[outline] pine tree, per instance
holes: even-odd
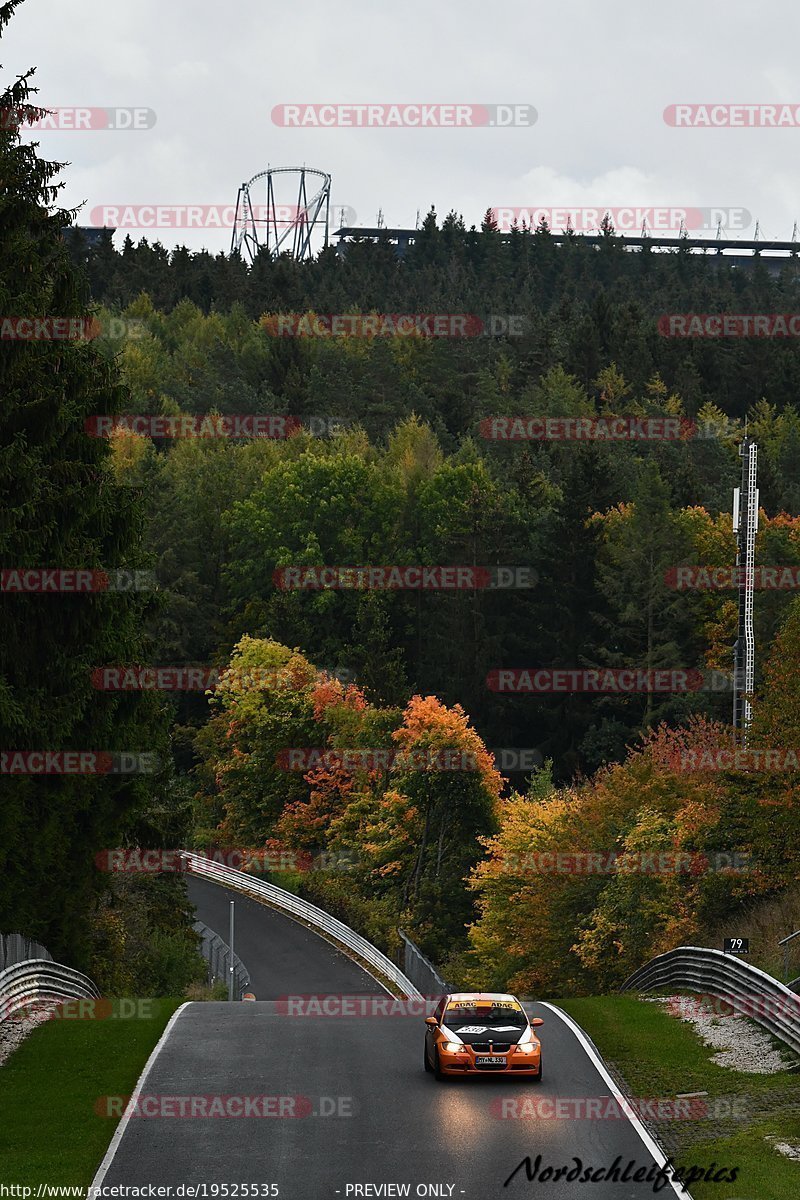
[[[684,596],[670,591],[665,582],[666,573],[689,553],[688,537],[669,506],[669,489],[654,462],[642,464],[630,506],[620,506],[604,519],[603,546],[598,562],[597,585],[609,611],[599,619],[606,636],[597,653],[601,661],[612,667],[630,667],[646,671],[694,667],[697,654],[691,608]],[[648,691],[644,703],[643,723],[649,725],[669,707]]]
[[[0,375],[4,400],[0,409],[0,464],[5,502],[0,524],[0,565],[4,568],[116,569],[137,567],[138,515],[107,469],[109,445],[84,431],[87,418],[123,411],[126,401],[112,368],[87,340],[21,340],[0,338]],[[142,593],[28,594],[4,590],[0,597],[5,638],[0,653],[0,742],[5,752],[53,750],[155,752],[151,702],[94,690],[90,673],[97,666],[134,660],[141,654]],[[98,774],[9,774],[6,756],[0,808],[0,931],[20,931],[45,943],[56,958],[82,962],[85,926],[97,884],[94,856],[102,848],[118,845],[124,819],[135,812],[148,793],[147,776]],[[0,91],[0,225],[0,314],[32,318],[88,318],[82,279],[73,264],[63,234],[72,214],[56,208],[58,166],[39,159],[35,146],[22,140],[19,128],[44,114],[32,102],[31,70]],[[21,0],[0,4],[1,37]]]

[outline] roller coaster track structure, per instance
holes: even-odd
[[[324,247],[329,243],[331,176],[323,171],[304,167],[269,168],[255,175],[239,188],[231,246],[231,250],[252,263],[263,249],[273,258],[288,252],[297,262],[313,258],[312,236],[317,227],[324,226]],[[288,205],[276,200],[276,176],[297,176],[297,203]],[[266,205],[253,204],[252,191],[262,180],[266,181]]]

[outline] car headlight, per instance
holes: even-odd
[[[458,1053],[466,1050],[466,1046],[464,1043],[446,1042],[444,1048],[448,1053]]]
[[[515,1052],[525,1054],[533,1054],[538,1048],[538,1044],[531,1041],[518,1044],[515,1048]]]

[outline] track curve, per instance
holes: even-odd
[[[421,1196],[469,1200],[545,1195],[556,1200],[632,1200],[654,1195],[653,1178],[664,1158],[628,1118],[604,1119],[579,1114],[588,1098],[610,1100],[613,1085],[585,1035],[557,1010],[543,1002],[525,1006],[542,1019],[544,1079],[540,1085],[520,1079],[474,1078],[437,1083],[422,1068],[423,1018],[419,1003],[401,1016],[376,981],[323,940],[296,923],[237,894],[237,950],[253,977],[257,1003],[193,1003],[180,1010],[140,1084],[139,1109],[148,1104],[156,1116],[132,1116],[123,1126],[95,1181],[108,1186],[171,1185],[171,1196],[217,1196],[247,1195],[234,1185],[276,1185],[248,1195],[278,1195],[286,1200],[346,1200],[366,1197]],[[190,894],[201,919],[225,937],[229,894],[215,884],[191,879]],[[302,1003],[279,998],[311,994],[362,994],[359,1006],[374,1015],[306,1016]],[[548,1167],[610,1169],[617,1158],[617,1178],[583,1187],[579,1180],[527,1180],[524,1158],[534,1167],[539,1154],[541,1174]],[[200,1101],[190,1116],[189,1101],[175,1098],[236,1097],[236,1115],[213,1117]],[[555,1102],[560,1098],[577,1117],[556,1119]],[[687,1196],[669,1184],[658,1191],[662,1197]],[[636,1183],[629,1177],[643,1167],[651,1177]],[[249,1098],[251,1115],[237,1115]],[[630,1161],[628,1182],[618,1181]]]

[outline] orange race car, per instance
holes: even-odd
[[[426,1018],[424,1057],[425,1070],[434,1073],[439,1080],[451,1076],[481,1072],[516,1073],[540,1082],[542,1071],[540,1042],[532,1030],[544,1024],[541,1018],[528,1019],[519,1001],[512,994],[482,993],[450,993],[441,998],[433,1015]]]

